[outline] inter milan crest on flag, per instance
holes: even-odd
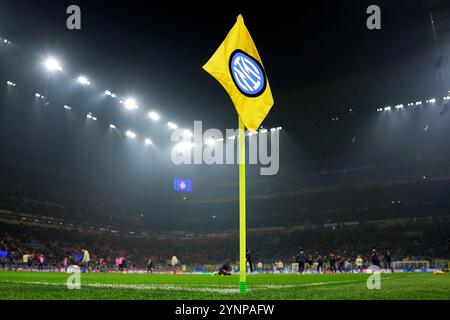
[[[261,95],[264,91],[266,87],[266,78],[264,70],[261,64],[255,59],[241,50],[238,49],[233,52],[230,59],[230,72],[234,82],[242,94],[243,94],[249,97],[256,97]]]
[[[261,59],[254,43],[244,23],[243,17],[240,15],[237,19],[236,23],[231,30],[224,41],[203,68],[217,80],[225,89],[231,98],[240,118],[246,127],[251,131],[256,131],[264,120],[274,103],[268,80]]]

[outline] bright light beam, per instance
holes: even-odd
[[[151,111],[150,113],[149,111],[148,117],[154,121],[158,121],[160,119],[160,115],[153,111]]]
[[[90,85],[90,81],[84,76],[82,76],[82,75],[78,77],[77,80],[81,85],[86,86]]]
[[[124,101],[124,105],[127,110],[131,110],[139,108],[138,107],[136,102],[133,98],[129,98]]]
[[[137,135],[133,132],[131,131],[126,131],[126,133],[125,133],[128,138],[135,139]]]
[[[63,69],[59,61],[52,57],[51,57],[46,60],[45,59],[44,65],[47,70],[51,72],[62,71]]]
[[[166,125],[170,126],[168,127],[174,130],[178,128],[178,127],[175,123],[171,122],[167,122],[169,123]]]

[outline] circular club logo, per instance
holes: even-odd
[[[262,65],[255,59],[241,50],[235,50],[230,57],[230,73],[235,84],[241,93],[249,97],[256,97],[260,95],[265,91],[266,85],[266,76]]]
[[[186,185],[184,181],[181,181],[180,184],[180,189],[184,190],[186,187]]]

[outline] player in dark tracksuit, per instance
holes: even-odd
[[[380,265],[380,260],[377,252],[375,248],[372,249],[371,257],[371,261],[372,265],[379,267]]]
[[[299,273],[303,273],[304,271],[306,260],[307,260],[305,255],[304,254],[303,249],[302,251],[301,249],[296,258],[296,262],[300,265],[298,267],[298,271]]]
[[[251,253],[249,249],[247,249],[246,254],[246,261],[249,265],[250,270],[251,274],[253,271],[252,260]]]
[[[390,250],[388,247],[385,252],[385,257],[384,255],[385,263],[385,269],[391,270],[392,272],[392,257],[390,251]]]
[[[332,255],[331,253],[329,261],[330,265],[330,271],[336,273],[336,258],[333,253]]]
[[[323,271],[324,260],[322,256],[319,254],[317,258],[318,265],[317,270],[320,273],[324,272]]]

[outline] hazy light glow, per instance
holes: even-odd
[[[51,57],[46,60],[45,59],[44,65],[48,71],[53,72],[60,71],[64,70],[59,62],[59,61],[52,57]]]
[[[145,142],[146,145],[151,145],[153,143],[151,139],[150,138],[146,138],[144,142]]]
[[[86,86],[90,85],[90,81],[84,76],[82,76],[82,75],[78,77],[77,80],[80,84]]]
[[[106,90],[105,93],[105,95],[110,96],[112,95],[112,92],[108,90]]]
[[[10,86],[11,86],[15,87],[16,85],[17,84],[11,81],[7,81],[7,85]]]
[[[40,98],[42,97],[42,95],[38,93],[35,93],[35,97]]]
[[[109,127],[112,129],[116,129],[117,128],[114,124],[110,124]]]
[[[193,143],[189,143],[183,142],[181,143],[180,143],[175,146],[175,150],[179,151],[183,151],[188,150],[194,147],[196,145]]]
[[[129,131],[125,131],[127,132],[125,133],[128,138],[135,139],[137,135],[135,135],[137,134],[133,132],[128,130]]]
[[[64,105],[64,109],[67,110],[71,110],[71,107],[67,105]]]
[[[170,127],[168,128],[174,129],[174,130],[178,128],[178,127],[175,123],[171,122],[169,122],[166,124]]]
[[[158,121],[160,119],[160,115],[157,113],[153,111],[151,111],[150,113],[149,111],[148,117],[153,120],[156,121]]]

